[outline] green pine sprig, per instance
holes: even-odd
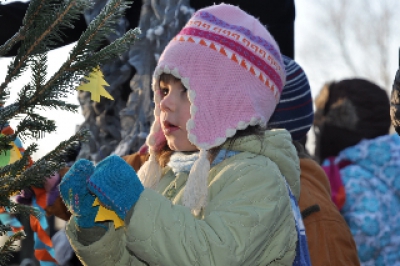
[[[38,113],[39,110],[63,110],[73,112],[77,112],[79,106],[67,103],[65,99],[70,94],[75,93],[75,88],[92,69],[109,61],[126,51],[135,41],[140,33],[138,29],[128,31],[125,35],[106,46],[104,44],[110,34],[115,33],[114,28],[131,2],[123,0],[110,0],[97,17],[93,20],[72,49],[67,60],[49,77],[47,66],[47,52],[63,39],[63,29],[73,27],[73,22],[86,10],[91,8],[93,3],[86,0],[31,0],[23,21],[23,25],[13,37],[0,47],[0,56],[6,54],[16,43],[20,45],[18,52],[9,65],[5,79],[0,82],[0,130],[4,129],[10,120],[18,121],[14,134],[8,135],[0,134],[0,154],[5,153],[13,147],[12,142],[18,137],[22,139],[38,139],[57,130],[55,122]],[[81,142],[87,140],[89,132],[85,131],[80,131],[58,145],[55,149],[36,161],[28,168],[32,155],[38,150],[38,146],[35,142],[26,148],[22,157],[13,163],[0,168],[0,207],[4,208],[13,213],[27,215],[39,215],[31,207],[18,204],[10,200],[10,196],[30,186],[43,187],[45,179],[65,166],[68,150],[72,149]],[[31,72],[31,80],[20,88],[15,102],[3,106],[10,94],[10,84],[28,70]],[[23,237],[23,233],[16,233],[8,239],[0,249],[0,265],[4,265],[10,257],[10,253],[15,247],[14,242]],[[10,233],[11,228],[0,225],[0,234]]]

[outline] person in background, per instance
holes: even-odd
[[[182,30],[168,45],[161,56],[154,74],[155,120],[147,140],[150,157],[138,172],[139,180],[131,166],[118,156],[110,156],[95,166],[89,161],[82,159],[75,163],[60,182],[60,191],[62,198],[73,214],[67,226],[67,235],[79,258],[87,264],[106,265],[139,265],[143,264],[190,265],[310,265],[306,239],[301,227],[302,223],[296,200],[299,195],[299,165],[298,158],[289,133],[284,129],[270,131],[264,129],[278,102],[285,80],[285,70],[278,46],[264,26],[256,19],[235,6],[220,4],[197,11]],[[104,213],[104,208],[112,213],[104,220],[110,220],[114,212],[118,217],[109,222],[94,221],[97,213]],[[100,201],[100,208],[92,207]],[[220,31],[221,27],[230,31]]]
[[[392,90],[391,95],[391,103],[390,101],[391,106],[390,111],[391,117],[391,121],[394,128],[397,133],[400,134],[400,69],[399,69],[396,74],[394,81]]]
[[[374,83],[363,79],[350,79],[326,84],[315,99],[316,111],[314,125],[317,131],[316,154],[320,160],[329,178],[332,190],[332,197],[338,208],[348,224],[355,240],[361,265],[398,265],[400,261],[400,214],[398,210],[400,206],[400,183],[398,178],[400,171],[400,140],[397,134],[389,135],[390,121],[390,105],[387,93]]]
[[[311,89],[306,74],[301,67],[293,60],[287,57],[283,56],[286,69],[286,83],[281,95],[280,101],[270,119],[268,126],[270,128],[285,128],[290,132],[298,153],[300,160],[300,192],[299,205],[303,218],[308,244],[311,262],[312,266],[337,265],[360,265],[354,240],[346,222],[331,199],[331,193],[329,181],[324,171],[318,163],[312,159],[306,150],[302,141],[306,136],[313,123],[314,115]]]

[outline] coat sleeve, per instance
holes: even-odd
[[[79,228],[76,224],[74,219],[70,219],[66,228],[66,234],[76,254],[84,265],[96,265],[100,266],[119,265],[133,265],[138,266],[147,264],[142,262],[133,254],[129,253],[125,247],[126,239],[124,229],[120,228],[116,230],[111,223],[108,230],[100,240],[95,242],[90,245],[86,246],[79,242]]]
[[[288,195],[283,179],[274,163],[270,162],[274,167],[267,167],[259,165],[251,165],[251,161],[245,161],[236,167],[229,167],[221,174],[216,176],[211,185],[219,188],[210,189],[211,193],[217,193],[208,204],[202,218],[198,219],[191,214],[189,209],[180,205],[173,205],[171,201],[151,190],[146,189],[136,205],[127,230],[127,248],[132,252],[151,265],[256,265],[274,263],[281,265],[291,265],[294,260],[297,237]]]
[[[69,223],[68,234],[73,247],[80,258],[89,265],[141,265],[141,260],[150,265],[258,265],[263,264],[292,265],[294,257],[297,238],[294,221],[287,190],[283,179],[276,165],[267,159],[254,165],[251,160],[244,160],[234,165],[227,165],[215,177],[210,185],[210,201],[207,206],[202,217],[194,217],[188,208],[181,205],[174,204],[162,195],[151,189],[145,189],[137,202],[125,228],[116,230],[112,226],[100,240],[88,246],[84,246],[78,242],[76,228]]]

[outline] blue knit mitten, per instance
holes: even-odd
[[[127,213],[137,201],[144,188],[136,173],[133,168],[118,156],[112,155],[103,160],[97,165],[93,174],[89,179],[88,186],[89,190],[93,192],[99,199],[102,204],[107,208],[114,211],[120,218],[124,220]]]
[[[91,194],[87,187],[87,181],[94,171],[94,167],[93,163],[85,159],[81,159],[76,162],[72,166],[62,179],[59,186],[60,188],[60,194],[67,207],[72,214],[76,222],[79,227],[88,228],[99,224],[95,224],[95,219],[99,206],[93,207],[95,196]]]

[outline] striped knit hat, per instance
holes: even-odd
[[[170,74],[181,80],[182,84],[187,88],[189,100],[191,104],[190,111],[191,116],[186,125],[189,141],[200,149],[200,156],[191,169],[185,190],[183,201],[184,205],[190,207],[196,215],[205,204],[207,196],[207,179],[210,166],[207,156],[207,151],[222,144],[229,138],[235,135],[237,131],[254,125],[266,126],[279,101],[280,95],[286,79],[285,67],[277,44],[265,27],[256,19],[235,6],[223,4],[208,7],[197,11],[178,35],[174,37],[164,50],[155,69],[153,83],[155,107],[154,113],[155,119],[147,140],[151,159],[140,170],[138,174],[145,186],[154,186],[158,181],[161,175],[155,164],[155,153],[164,139],[160,122],[160,107],[159,78],[162,73]]]
[[[313,105],[310,85],[306,75],[302,68],[293,60],[283,55],[283,58],[286,70],[286,83],[283,89],[279,103],[269,121],[268,128],[285,128],[290,132],[293,140],[300,140],[306,136],[313,123],[314,117]]]

